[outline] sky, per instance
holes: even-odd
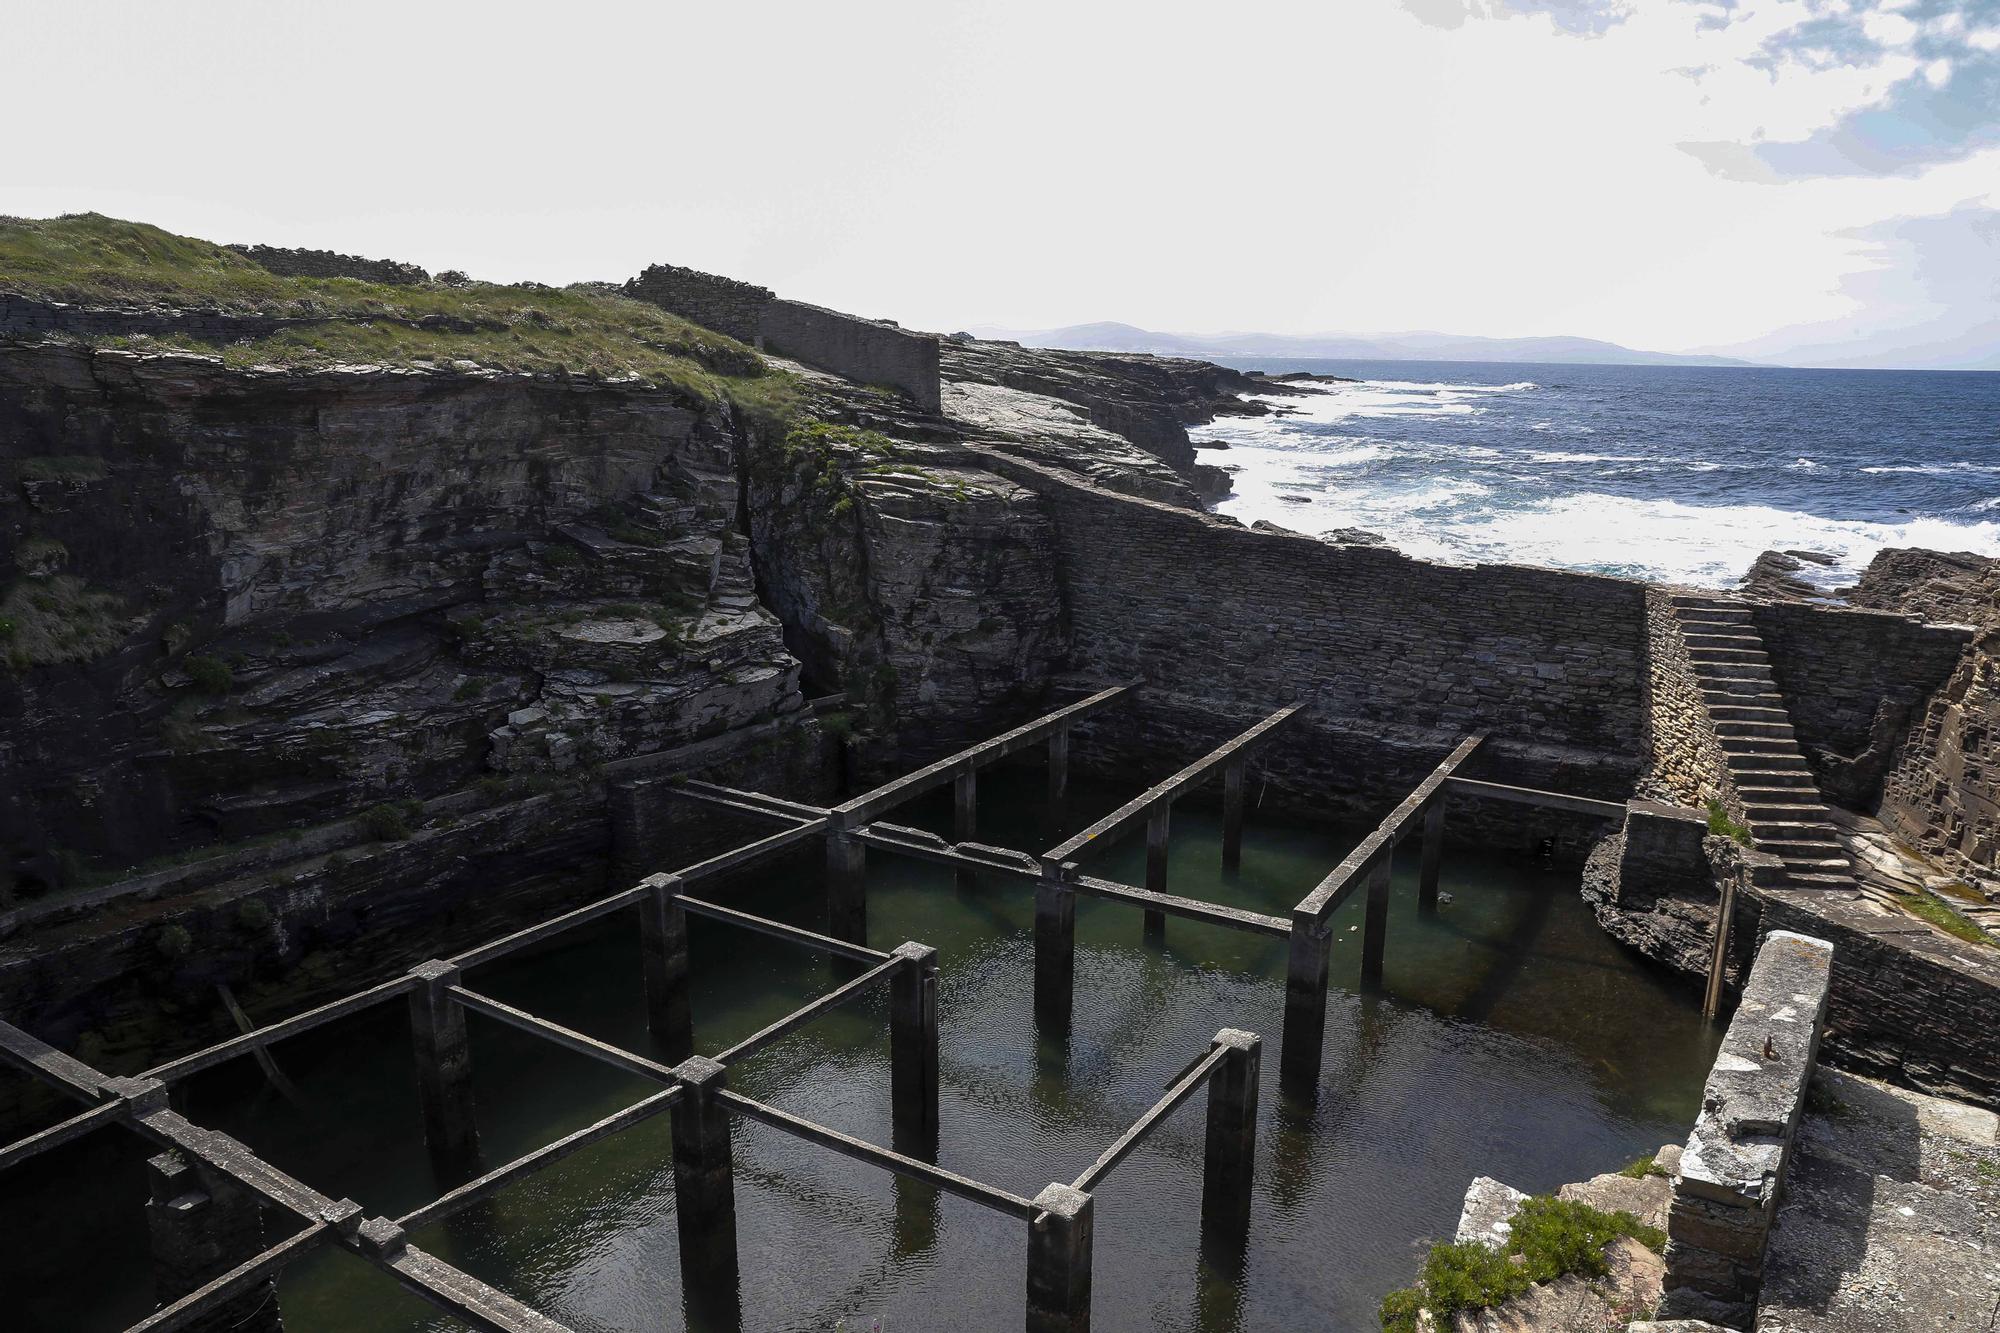
[[[502,280],[621,279],[659,261],[752,279],[788,296],[943,331],[975,324],[1035,328],[1110,319],[1171,331],[1380,332],[1419,329],[1494,336],[1581,335],[1656,350],[1707,350],[1797,363],[2000,367],[2000,0],[1318,0],[1302,4],[1008,3],[443,3],[0,0],[0,80],[13,111],[0,151],[0,214],[99,211],[214,239],[330,248]]]

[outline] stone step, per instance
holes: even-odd
[[[1755,820],[1753,830],[1760,842],[1766,839],[1789,840],[1806,840],[1818,842],[1837,841],[1837,836],[1832,825],[1825,820],[1799,816],[1800,817],[1771,820]]]
[[[1708,626],[1704,627],[1684,627],[1684,640],[1690,650],[1705,649],[1752,649],[1763,651],[1765,646],[1760,636],[1754,633],[1730,632],[1727,626]]]
[[[1803,756],[1795,751],[1788,752],[1725,751],[1724,758],[1733,772],[1811,772],[1810,766]]]
[[[1716,703],[1708,706],[1711,719],[1718,723],[1729,721],[1765,722],[1790,724],[1791,719],[1787,709],[1765,704]]]
[[[1805,770],[1755,770],[1731,774],[1737,781],[1737,791],[1744,800],[1751,800],[1763,796],[1787,796],[1802,790],[1816,790],[1816,785],[1810,772]]]
[[[1825,807],[1819,804],[1775,806],[1746,803],[1744,809],[1753,836],[1776,831],[1781,837],[1783,830],[1806,827],[1816,829],[1823,828],[1827,817]]]
[[[1796,741],[1789,735],[1719,735],[1718,740],[1725,756],[1772,753],[1790,755],[1798,753]]]
[[[1734,626],[1750,626],[1754,624],[1752,613],[1747,607],[1726,607],[1685,607],[1675,608],[1676,622],[1682,626],[1709,624],[1722,624]]]
[[[1705,686],[1702,692],[1704,704],[1712,708],[1719,706],[1777,708],[1781,706],[1782,695],[1764,692],[1753,682],[1745,682],[1746,688],[1735,692]]]
[[[1740,600],[1695,593],[1673,593],[1670,598],[1672,605],[1676,608],[1704,609],[1711,608],[1749,610],[1748,605]]]
[[[1756,719],[1733,718],[1715,718],[1714,727],[1718,737],[1733,736],[1779,736],[1791,738],[1795,731],[1787,718]]]
[[[1856,887],[1852,874],[1838,873],[1810,873],[1791,870],[1787,866],[1784,881],[1785,886],[1806,889],[1853,891]]]
[[[1776,693],[1775,681],[1768,663],[1749,661],[1698,661],[1694,664],[1694,675],[1698,683],[1706,687],[1718,682],[1743,683],[1755,683],[1761,687],[1761,692]]]
[[[1765,662],[1769,660],[1762,644],[1759,642],[1753,645],[1709,644],[1689,644],[1690,659],[1698,666],[1703,663],[1748,661]]]
[[[1761,824],[1753,831],[1757,846],[1788,858],[1803,857],[1810,859],[1845,859],[1846,853],[1831,831],[1830,826],[1813,824],[1780,825],[1776,824]]]

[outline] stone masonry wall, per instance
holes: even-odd
[[[1039,493],[1055,522],[1057,573],[1071,629],[1070,672],[1077,687],[1143,679],[1151,685],[1134,704],[1108,710],[1085,729],[1093,745],[1156,764],[1192,757],[1286,703],[1305,703],[1309,715],[1258,761],[1280,796],[1288,789],[1324,813],[1350,794],[1353,812],[1376,811],[1428,771],[1463,734],[1481,725],[1492,729],[1479,769],[1487,777],[1620,798],[1634,782],[1644,722],[1645,603],[1643,585],[1624,580],[1503,566],[1456,568],[1418,562],[1380,549],[1332,546],[1293,536],[1250,531],[1225,520],[1105,491],[1066,474],[988,452],[988,467]]]
[[[624,295],[653,304],[685,318],[748,343],[754,343],[760,338],[763,314],[775,297],[769,289],[692,269],[670,265],[653,265],[624,285]]]
[[[1753,617],[1764,642],[1801,746],[1813,768],[1822,793],[1831,801],[1862,811],[1873,811],[1901,740],[1930,697],[1952,673],[1974,632],[1962,626],[1926,625],[1913,618],[1882,612],[1840,609],[1801,603],[1758,604]]]
[[[324,250],[253,245],[232,245],[227,247],[272,273],[288,277],[325,278],[346,278],[386,285],[408,286],[426,283],[432,275],[419,266],[391,260],[376,260]]]
[[[1752,1327],[1770,1230],[1774,1222],[1826,1016],[1834,947],[1824,940],[1778,930],[1766,937],[1743,989],[1742,998],[1704,1088],[1703,1109],[1686,1144],[1673,1185],[1662,1317],[1702,1317],[1746,1329]]]
[[[2000,771],[1991,762],[2000,721],[2000,635],[1989,630],[1967,651],[1951,679],[1912,726],[1884,787],[1879,817],[1900,838],[1923,851],[1988,872],[2000,865]]]
[[[1647,724],[1647,786],[1657,798],[1700,810],[1711,797],[1719,800],[1740,819],[1743,813],[1707,707],[1694,676],[1691,659],[1666,590],[1650,587],[1645,595],[1648,624],[1648,675],[1651,693]]]
[[[888,385],[907,392],[919,408],[932,413],[940,411],[939,346],[936,336],[909,332],[895,326],[781,298],[770,303],[762,312],[761,335],[770,349],[862,383]]]

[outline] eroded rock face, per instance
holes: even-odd
[[[337,816],[386,798],[432,795],[488,773],[557,770],[645,752],[802,706],[779,622],[756,602],[746,540],[735,530],[738,495],[731,421],[714,405],[676,391],[461,370],[226,371],[214,358],[16,344],[0,346],[0,551],[11,557],[0,695],[0,800],[14,872],[32,887],[86,848],[114,867],[178,846],[239,838]]]
[[[1038,697],[1067,649],[1049,515],[1033,492],[982,469],[962,450],[849,429],[827,432],[811,440],[757,444],[750,463],[749,510],[765,596],[791,629],[791,642],[819,687],[845,690],[879,725],[916,728],[930,736],[983,733],[991,719]]]

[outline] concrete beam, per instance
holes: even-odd
[[[1411,793],[1294,909],[1322,922],[1354,891],[1363,873],[1385,850],[1390,852],[1414,820],[1443,787],[1454,771],[1472,755],[1486,736],[1483,731],[1463,739]]]
[[[1622,820],[1626,813],[1625,803],[1458,777],[1450,777],[1446,783],[1447,790],[1461,796],[1496,800],[1564,811],[1589,816]]]

